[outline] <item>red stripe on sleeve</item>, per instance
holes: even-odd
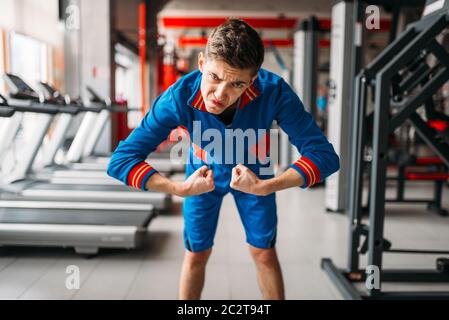
[[[140,189],[140,182],[141,184],[143,177],[150,171],[154,169],[150,166],[150,165],[145,162],[142,162],[133,167],[133,168],[128,175],[127,184],[132,187]]]
[[[140,189],[142,188],[141,185],[143,180],[147,173],[149,173],[154,168],[149,165],[147,165],[136,177],[135,179],[136,183],[136,188]]]
[[[315,183],[318,183],[320,180],[320,172],[318,168],[309,158],[302,156],[301,159],[311,166],[316,177],[316,179]]]

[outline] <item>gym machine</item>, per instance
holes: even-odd
[[[383,254],[437,254],[448,255],[449,251],[440,250],[395,249],[392,243],[384,238],[386,180],[388,161],[388,136],[405,122],[409,122],[415,129],[417,133],[437,155],[445,165],[449,167],[449,142],[441,137],[441,133],[427,124],[419,111],[424,105],[449,79],[449,53],[436,39],[449,25],[449,1],[427,1],[422,18],[418,21],[407,26],[406,30],[366,67],[355,77],[354,115],[351,128],[352,150],[350,160],[349,204],[347,213],[349,236],[348,260],[346,269],[338,269],[329,257],[323,259],[321,265],[345,299],[449,299],[449,291],[384,291],[381,285],[385,283],[449,283],[449,260],[445,258],[438,258],[435,269],[383,269],[382,264]],[[370,198],[368,224],[362,223],[362,203],[364,148],[366,136],[366,105],[370,92],[374,101],[373,120],[373,138],[371,160]],[[356,287],[368,279],[366,272],[360,265],[360,257],[366,254],[368,259],[368,267],[378,267],[378,285],[367,286],[363,291]],[[423,59],[418,70],[428,69],[430,76],[411,85],[405,85],[412,79],[418,79],[423,74],[419,71],[409,72],[411,64],[420,56],[427,57],[433,56],[436,61],[431,66],[426,63],[427,59]]]
[[[13,171],[3,179],[7,185],[3,189],[11,192],[4,193],[0,196],[1,200],[13,200],[72,201],[110,202],[113,200],[131,204],[150,204],[159,210],[167,209],[171,202],[171,195],[157,192],[144,192],[119,184],[100,184],[78,183],[74,180],[70,183],[54,183],[51,178],[54,172],[49,168],[40,173],[30,174],[38,151],[41,147],[45,136],[55,117],[56,113],[60,113],[64,120],[68,117],[72,117],[76,114],[83,111],[96,112],[95,107],[94,109],[76,105],[65,105],[61,106],[49,104],[58,110],[55,114],[40,114],[36,126],[36,132],[21,156]],[[32,97],[38,95],[27,84],[18,77],[9,74],[4,77],[11,88],[12,96],[17,98],[17,91],[23,102],[28,103],[32,102]],[[57,124],[54,138],[61,139],[60,129]],[[17,124],[13,121],[10,126],[17,128]],[[67,125],[69,121],[62,121],[62,125]],[[19,89],[27,86],[27,91]],[[114,181],[110,176],[109,180]],[[50,149],[54,151],[55,147]]]
[[[91,97],[90,101],[93,105],[102,107],[98,112],[92,111],[86,112],[73,141],[65,157],[65,166],[55,169],[52,174],[50,181],[56,184],[71,184],[75,183],[84,184],[109,185],[118,185],[122,183],[112,179],[106,175],[107,164],[110,158],[106,157],[94,156],[93,151],[112,112],[126,112],[128,108],[112,105],[108,100],[102,100],[92,88],[86,87]],[[63,121],[59,121],[55,130],[55,135],[47,149],[42,166],[47,167],[54,166],[56,154],[64,141],[67,130],[73,119],[65,117]],[[183,164],[171,162],[170,159],[163,159],[157,158],[152,154],[150,157],[152,166],[156,168],[159,172],[170,174],[177,172],[182,172],[184,168]],[[48,95],[52,96],[57,95],[57,91],[48,84],[43,84]]]
[[[353,80],[364,64],[362,54],[366,48],[364,35],[365,17],[365,8],[361,4],[372,4],[392,10],[392,15],[389,41],[393,40],[398,27],[398,13],[401,8],[409,7],[414,8],[424,5],[424,1],[416,0],[404,1],[400,0],[394,1],[377,0],[353,1],[339,0],[334,2],[332,9],[332,18],[330,59],[329,91],[327,120],[327,135],[340,157],[341,167],[339,171],[326,179],[325,196],[325,208],[331,212],[343,212],[347,206],[349,170],[349,157],[351,141],[350,126],[354,112],[352,108],[353,90]]]
[[[90,255],[98,253],[100,248],[135,248],[141,245],[149,224],[156,214],[151,204],[140,204],[104,203],[52,201],[30,201],[22,199],[18,201],[6,200],[0,200],[0,246],[51,246],[74,247],[76,253]],[[13,117],[15,112],[30,112],[48,116],[44,120],[60,112],[79,112],[67,106],[62,107],[34,102],[18,105],[10,104],[2,97],[0,103],[0,114]],[[32,157],[33,150],[29,151],[23,157]],[[46,131],[42,130],[35,135],[43,136]]]

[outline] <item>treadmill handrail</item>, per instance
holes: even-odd
[[[32,106],[32,108],[44,106],[44,107],[48,106],[53,107],[55,107],[57,111],[57,113],[67,113],[75,115],[82,111],[81,110],[79,107],[70,105],[63,106],[50,104],[46,103],[33,103]]]
[[[104,109],[106,109],[102,106],[86,106],[82,105],[84,106],[79,106],[80,110],[80,112],[90,112],[99,113]]]
[[[10,117],[14,114],[15,110],[7,106],[0,105],[0,117]]]
[[[22,105],[19,105],[11,104],[8,106],[12,108],[17,112],[27,112],[36,113],[51,114],[55,114],[59,113],[59,107],[50,105],[46,105],[37,103],[30,103],[32,104],[26,106]]]
[[[44,103],[34,103],[32,102],[28,105],[22,105],[12,104],[0,105],[3,110],[7,109],[11,109],[15,112],[24,112],[37,113],[50,114],[67,113],[75,115],[83,111],[83,109],[75,106],[62,106]]]
[[[6,98],[0,94],[0,117],[10,117],[14,114],[15,110],[8,106],[8,104]]]

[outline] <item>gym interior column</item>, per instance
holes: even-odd
[[[350,114],[353,114],[351,103],[352,88],[355,76],[355,68],[353,68],[355,60],[353,47],[356,45],[355,28],[363,28],[359,25],[354,26],[354,17],[355,13],[353,1],[339,1],[332,8],[332,16],[330,62],[330,81],[328,111],[328,139],[333,145],[337,153],[340,157],[340,171],[332,175],[326,180],[325,201],[326,210],[337,212],[342,212],[345,208],[348,189],[347,176],[349,153],[349,147],[348,143],[350,123]]]
[[[111,83],[112,79],[111,44],[111,9],[109,0],[98,0],[94,1],[86,0],[80,0],[81,6],[81,57],[82,61],[81,68],[81,85],[83,92],[86,85],[92,86],[102,97],[109,98],[114,101],[113,90]],[[111,146],[111,128],[110,121],[107,122],[95,148],[95,154],[109,154]]]

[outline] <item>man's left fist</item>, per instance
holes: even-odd
[[[239,164],[233,168],[232,172],[232,176],[230,185],[233,189],[247,193],[257,195],[266,195],[263,185],[263,180],[259,179],[254,172],[253,172],[248,168],[241,164]]]

